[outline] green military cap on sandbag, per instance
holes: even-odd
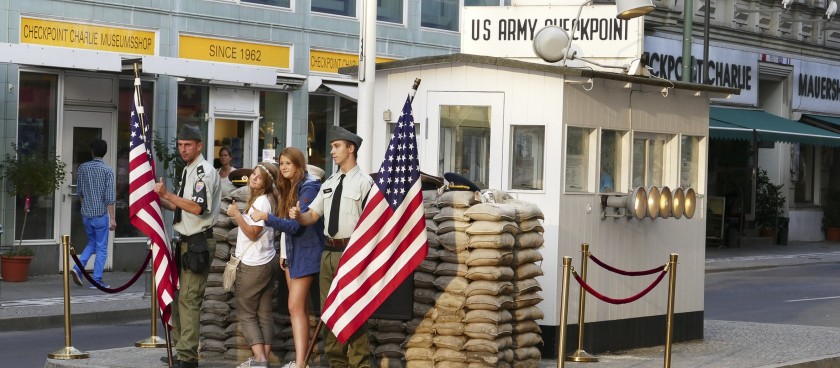
[[[345,140],[351,142],[355,145],[357,152],[362,142],[362,138],[359,136],[339,126],[332,126],[329,135],[329,142],[331,143],[337,140]]]
[[[192,125],[184,124],[179,131],[177,137],[178,140],[187,140],[202,141],[202,137],[201,132],[198,126]]]

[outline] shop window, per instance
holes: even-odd
[[[180,131],[181,127],[185,124],[195,125],[199,127],[203,137],[207,137],[209,110],[209,87],[184,84],[178,84],[178,101],[176,131]],[[167,175],[175,180],[179,179],[172,166]],[[206,152],[208,145],[204,144],[204,157],[214,157]]]
[[[327,177],[333,173],[333,164],[330,153],[331,148],[328,141],[328,127],[338,125],[356,134],[357,128],[357,105],[354,101],[340,97],[329,95],[309,95],[309,117],[307,137],[307,163],[324,169]]]
[[[666,152],[668,141],[673,137],[662,134],[636,133],[633,140],[632,179],[631,183],[634,188],[639,186],[648,187],[655,186],[660,187],[664,185],[666,172],[665,171],[667,157]]]
[[[452,31],[458,31],[459,15],[459,0],[422,0],[421,7],[421,26],[431,28]]]
[[[511,133],[511,160],[510,165],[511,169],[509,185],[511,189],[530,190],[539,190],[543,189],[544,170],[544,146],[545,126],[519,126],[513,125]]]
[[[566,192],[585,192],[589,190],[590,137],[592,133],[593,129],[574,127],[567,128],[566,151],[566,159],[565,188]]]
[[[403,23],[403,16],[404,0],[393,0],[385,1],[379,0],[377,3],[377,20],[385,22],[401,24]]]
[[[312,0],[311,10],[314,12],[324,13],[352,17],[356,17],[356,0]]]
[[[795,203],[814,203],[814,188],[815,182],[814,178],[815,168],[815,146],[806,144],[791,144],[791,180],[795,182]]]
[[[464,176],[482,189],[488,188],[489,178],[490,121],[490,106],[440,105],[440,156],[439,173],[454,172]]]
[[[130,131],[130,114],[134,93],[134,79],[120,79],[119,84],[119,98],[117,120],[117,142],[109,142],[109,150],[116,148],[115,187],[115,215],[117,226],[115,233],[115,238],[141,237],[146,236],[129,222],[129,175],[128,171]],[[141,95],[145,116],[145,122],[150,125],[148,129],[154,133],[154,83],[144,81],[141,85]]]
[[[19,86],[18,140],[16,143],[20,153],[25,154],[38,153],[48,157],[56,154],[57,124],[57,95],[58,75],[21,72]],[[22,239],[26,240],[54,238],[55,212],[55,198],[53,194],[46,196],[40,196],[31,200],[30,209]],[[25,205],[23,198],[16,197],[15,216],[15,235],[20,236],[23,224]],[[7,152],[12,148],[6,147]]]
[[[269,157],[276,159],[277,154],[286,146],[286,124],[288,113],[288,94],[283,92],[278,92],[260,91],[260,122],[258,149],[259,161],[264,160]]]
[[[290,8],[290,0],[240,0],[241,3],[249,3],[266,5],[286,8]]]
[[[684,188],[695,188],[695,190],[699,188],[699,168],[701,161],[700,150],[702,137],[692,136],[682,136],[680,145],[681,149],[680,160],[680,186]]]
[[[622,177],[623,155],[622,142],[626,132],[610,130],[602,130],[601,135],[601,139],[599,169],[599,192],[605,193],[618,192],[623,192],[622,183]]]

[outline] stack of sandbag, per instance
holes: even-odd
[[[536,306],[543,300],[539,293],[542,289],[535,277],[543,275],[541,265],[543,258],[539,250],[544,244],[542,221],[544,217],[540,209],[532,203],[510,199],[506,199],[504,204],[515,208],[515,219],[520,231],[516,236],[512,254],[513,256],[511,265],[514,269],[513,288],[514,307],[512,313],[514,318],[512,339],[515,362],[513,366],[517,368],[534,368],[538,367],[541,356],[538,346],[544,344],[541,335],[541,331],[536,321],[544,318],[544,312]]]

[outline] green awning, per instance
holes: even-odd
[[[807,114],[803,114],[803,117],[827,123],[836,126],[836,128],[840,128],[840,117],[834,117],[821,115]]]
[[[761,110],[714,107],[710,107],[710,116],[709,133],[711,138],[742,140],[752,140],[754,130],[759,141],[772,141],[829,146],[840,146],[840,134],[832,132],[771,114]]]

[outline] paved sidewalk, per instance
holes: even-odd
[[[736,368],[759,367],[840,367],[840,329],[802,326],[706,320],[703,340],[674,344],[672,350],[671,367],[731,367]],[[24,283],[0,282],[0,331],[38,329],[63,326],[63,284],[61,275],[32,276]],[[792,242],[785,247],[752,241],[740,248],[706,248],[706,272],[724,272],[737,269],[777,267],[818,263],[840,263],[840,243],[814,242]],[[114,295],[79,287],[71,283],[73,324],[100,324],[148,318],[150,301],[146,293],[144,282],[140,281],[125,291]],[[164,367],[158,359],[163,353],[161,349],[126,348],[90,351],[90,358],[81,360],[47,360],[44,367]],[[588,367],[662,367],[664,363],[664,346],[601,354],[598,363],[578,363],[568,362],[564,365],[571,368]],[[133,275],[125,272],[109,272],[104,276],[111,286],[116,287],[128,281]],[[216,368],[237,366],[232,362],[203,362],[201,367]],[[542,360],[541,368],[557,367],[557,360]]]

